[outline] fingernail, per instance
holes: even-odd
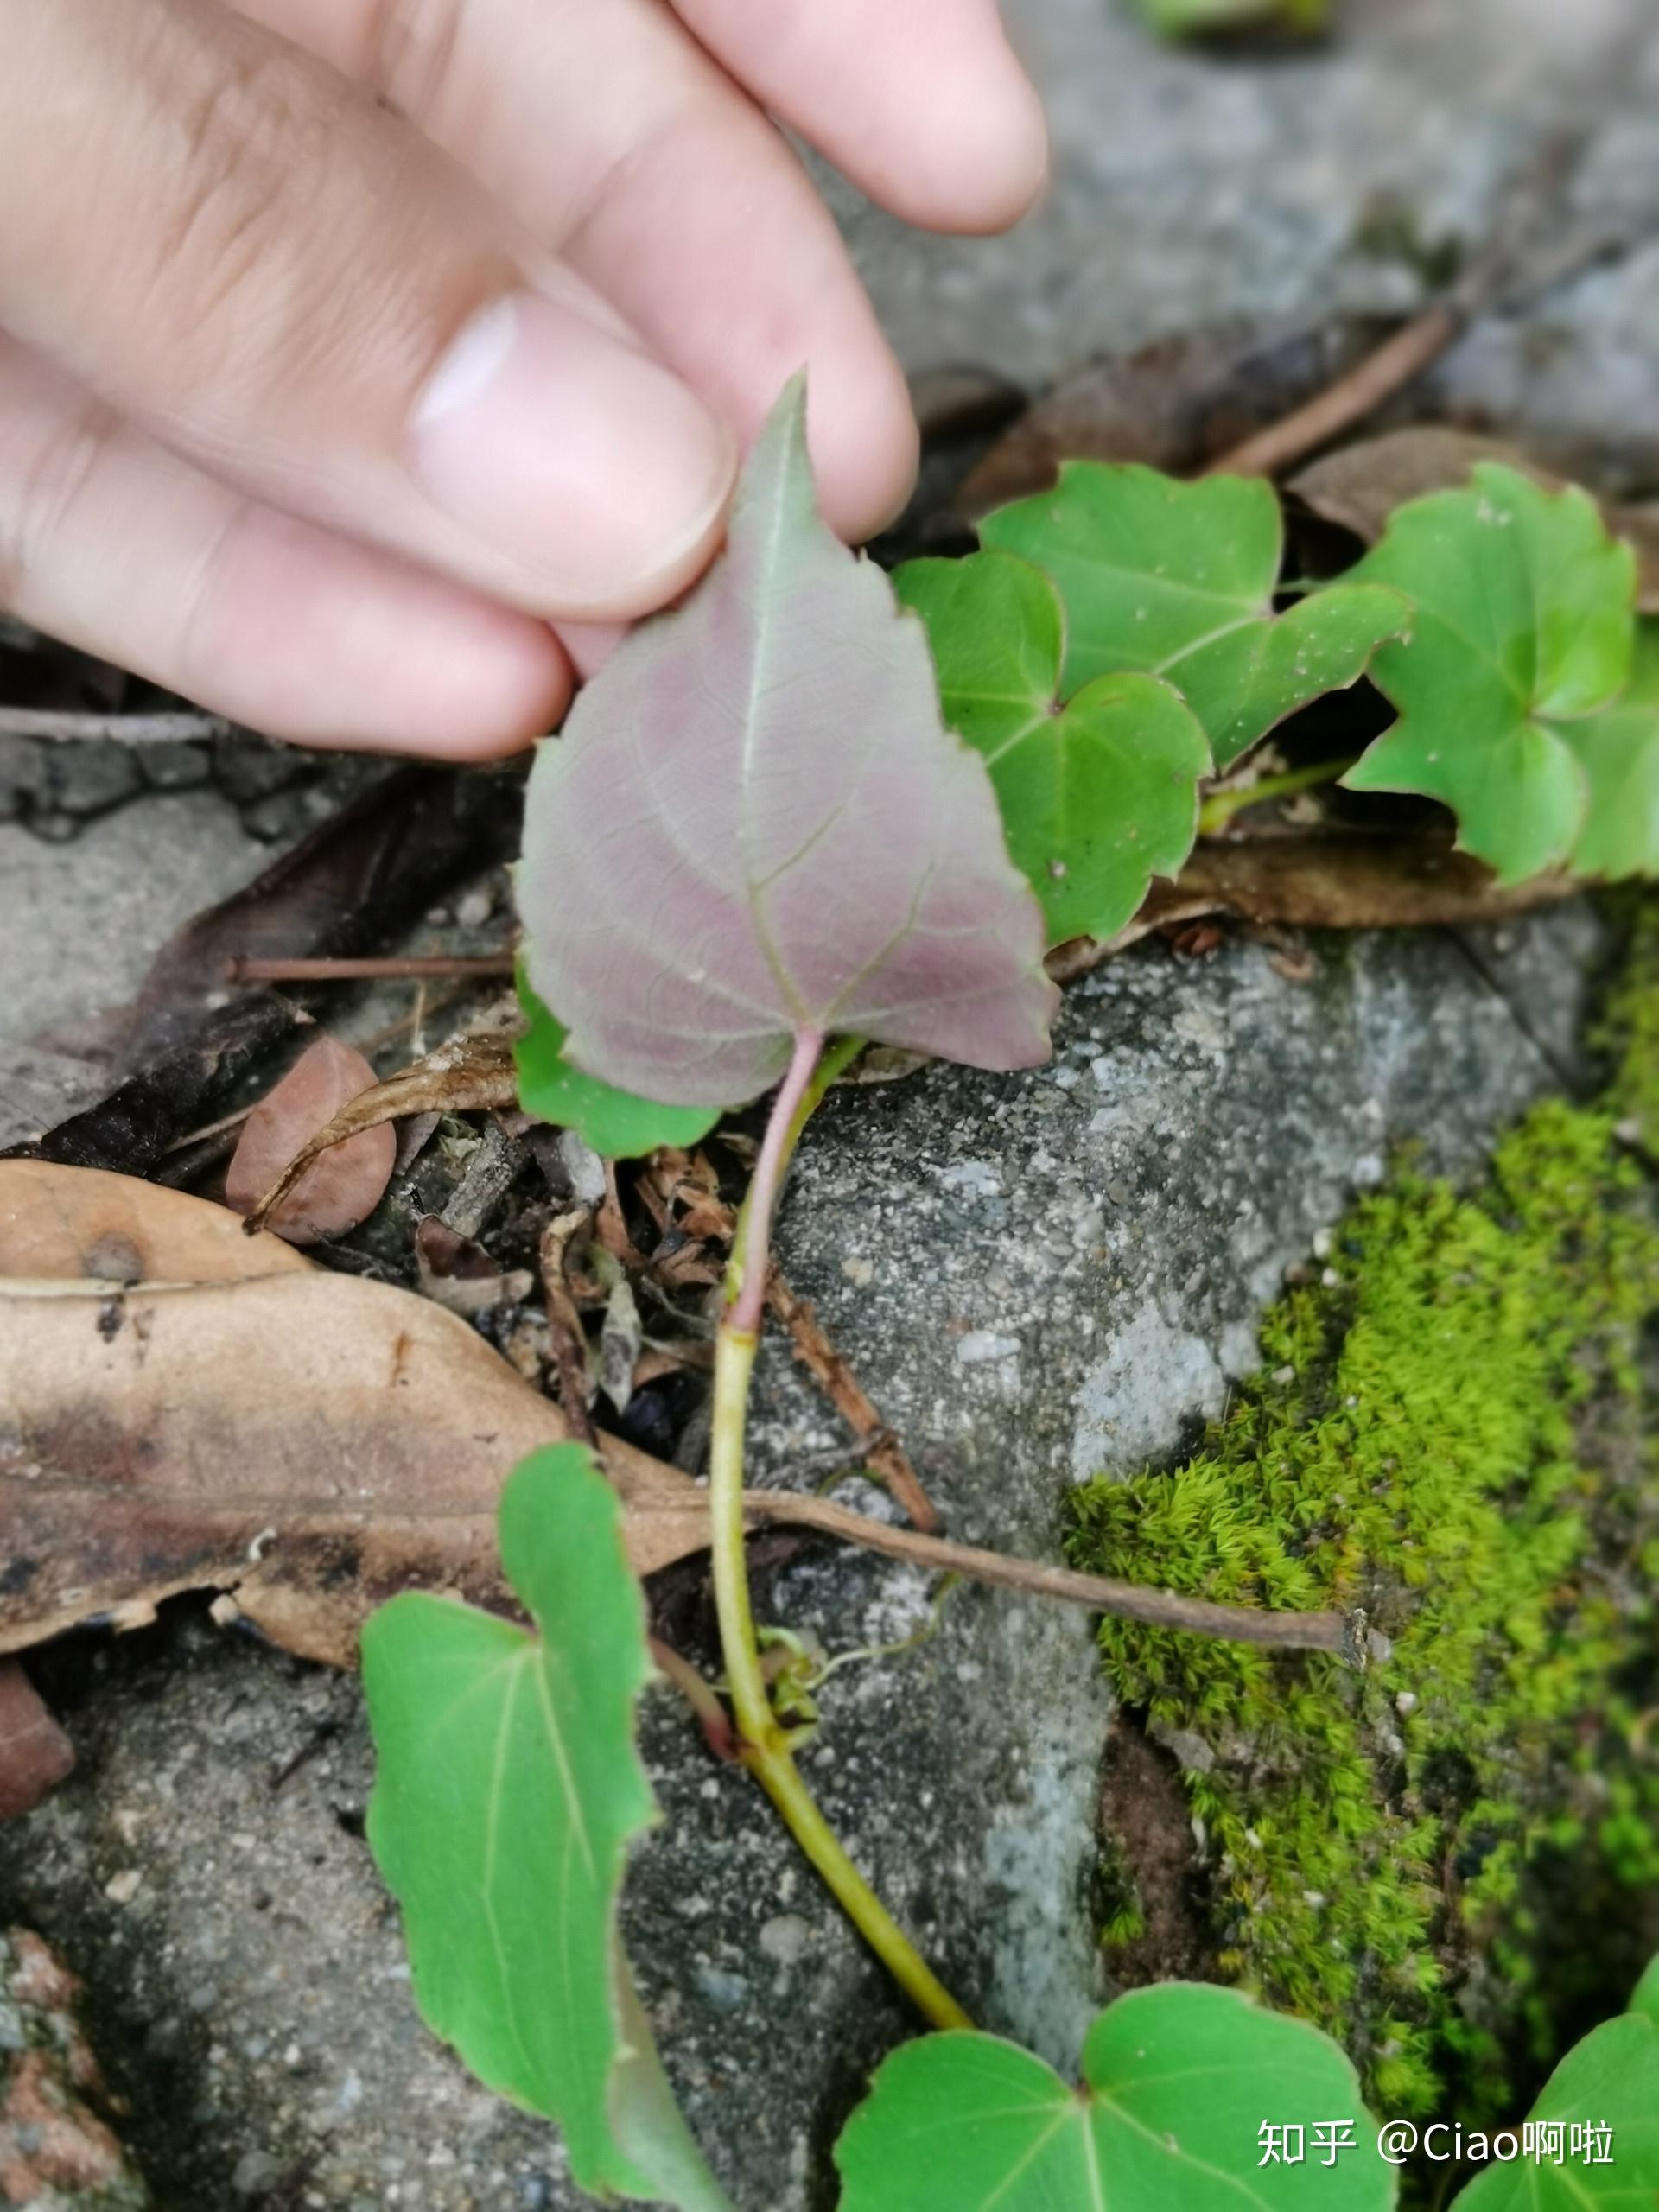
[[[645,353],[557,301],[526,291],[495,302],[474,315],[438,365],[416,403],[410,422],[411,470],[436,505],[518,566],[543,613],[604,616],[640,613],[690,579],[718,529],[734,478],[736,449],[731,434],[681,381]]]

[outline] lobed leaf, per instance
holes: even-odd
[[[1645,621],[1637,625],[1629,688],[1613,705],[1588,720],[1561,725],[1560,735],[1574,754],[1588,782],[1588,801],[1583,825],[1570,855],[1574,873],[1611,880],[1659,873],[1659,623]]]
[[[1283,554],[1283,521],[1276,494],[1266,480],[1216,475],[1185,484],[1141,466],[1072,462],[1062,466],[1057,488],[999,510],[978,525],[984,545],[1024,557],[1052,578],[1065,611],[1066,633],[1061,691],[1066,699],[1100,676],[1130,671],[1162,677],[1175,686],[1206,730],[1217,768],[1225,768],[1292,712],[1326,692],[1357,682],[1380,643],[1403,632],[1410,612],[1399,594],[1378,582],[1340,582],[1275,616],[1272,606]]]
[[[780,402],[744,471],[725,555],[683,606],[636,628],[579,697],[562,738],[542,745],[531,779],[518,890],[531,985],[570,1027],[564,1056],[584,1073],[677,1105],[726,1106],[751,1099],[781,1076],[798,1033],[852,1033],[990,1068],[1025,1067],[1044,1060],[1056,994],[1042,971],[1043,918],[1009,857],[984,764],[944,728],[925,636],[895,606],[885,576],[842,547],[819,517],[805,444],[804,385],[798,381]]]
[[[870,2094],[844,2130],[836,2153],[844,2187],[840,2212],[1314,2212],[1338,2202],[1346,2212],[1386,2212],[1395,2200],[1394,2176],[1380,2157],[1352,2067],[1336,2044],[1304,2022],[1262,2010],[1239,1993],[1208,1985],[1167,1983],[1123,1996],[1096,2019],[1083,2051],[1084,2088],[1073,2089],[1043,2062],[1007,2042],[976,2032],[933,2035],[899,2048],[879,2069]],[[1263,2164],[1259,2134],[1263,2120],[1311,2129],[1316,2121],[1353,2121],[1354,2143],[1327,2165],[1317,2151],[1300,2164]]]
[[[513,1046],[520,1102],[525,1111],[555,1125],[574,1128],[601,1156],[615,1159],[642,1156],[665,1146],[690,1147],[706,1135],[721,1117],[719,1109],[662,1105],[620,1090],[575,1068],[563,1054],[569,1032],[531,989],[520,964],[517,991],[529,1026]]]
[[[404,1916],[415,1993],[424,2017],[489,2087],[562,2125],[576,2180],[594,2195],[666,2201],[692,2212],[730,2212],[675,2110],[616,1941],[616,1907],[629,1840],[655,1819],[655,1804],[634,1744],[634,1701],[651,1674],[641,1594],[625,1559],[619,1501],[584,1449],[569,1444],[534,1452],[513,1473],[500,1499],[499,1536],[505,1572],[535,1622],[535,1633],[440,1597],[408,1592],[372,1618],[362,1638],[365,1682],[379,1764],[368,1815],[368,1840]]]
[[[1594,503],[1576,489],[1552,494],[1505,466],[1478,463],[1469,489],[1433,494],[1397,510],[1382,540],[1349,575],[1402,589],[1415,605],[1408,638],[1378,652],[1372,678],[1400,711],[1400,720],[1372,745],[1344,780],[1351,789],[1415,791],[1443,801],[1457,814],[1460,842],[1512,884],[1568,859],[1588,827],[1592,784],[1580,747],[1597,744],[1579,727],[1616,699],[1630,671],[1635,556],[1608,536]],[[1605,744],[1605,774],[1614,784],[1630,750],[1613,735]],[[1594,831],[1598,843],[1608,836],[1605,817]]]
[[[1190,854],[1197,830],[1199,779],[1211,766],[1209,741],[1177,691],[1154,677],[1122,674],[1097,678],[1060,703],[1065,619],[1053,586],[1037,569],[1009,554],[988,550],[961,560],[918,560],[896,571],[893,588],[928,627],[946,721],[985,757],[1001,805],[1010,851],[1045,910],[1050,941],[1115,935],[1140,907],[1154,874],[1174,874]]]

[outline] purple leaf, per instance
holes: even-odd
[[[684,605],[633,632],[577,700],[563,738],[543,744],[531,780],[518,892],[531,984],[569,1027],[568,1059],[604,1081],[674,1105],[735,1105],[779,1078],[797,1033],[853,1033],[981,1066],[1013,1069],[1046,1060],[1055,995],[1042,969],[1043,917],[1007,852],[994,790],[981,758],[945,729],[923,626],[898,611],[881,571],[847,552],[819,518],[804,442],[804,387],[798,379],[778,405],[744,473],[724,556]]]

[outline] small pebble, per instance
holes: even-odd
[[[280,2160],[267,2152],[253,2150],[245,2153],[237,2164],[232,2177],[232,2189],[238,2196],[251,2197],[264,2194],[283,2178],[284,2170]]]
[[[1021,1348],[1017,1339],[985,1330],[976,1330],[963,1335],[956,1346],[956,1357],[958,1363],[966,1365],[983,1364],[1016,1357]]]
[[[798,1915],[785,1914],[772,1916],[765,1922],[759,1931],[758,1942],[762,1951],[782,1965],[790,1967],[798,1963],[810,1943],[812,1932],[810,1924]]]
[[[120,1871],[105,1884],[104,1893],[112,1903],[123,1905],[130,1904],[136,1897],[142,1885],[143,1878],[140,1869],[128,1868]]]

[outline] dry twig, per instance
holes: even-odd
[[[198,712],[116,713],[26,709],[0,705],[0,737],[33,738],[58,741],[112,741],[124,744],[170,743],[206,740],[229,734],[233,726],[225,717]]]
[[[565,1278],[565,1255],[572,1237],[592,1230],[592,1210],[582,1207],[557,1216],[549,1222],[540,1241],[539,1255],[559,1403],[573,1437],[594,1448],[598,1440],[588,1402],[588,1370],[587,1340],[577,1308]]]
[[[367,980],[501,978],[513,975],[515,960],[511,953],[478,957],[427,956],[374,957],[237,957],[227,962],[226,978],[232,984],[280,983]]]
[[[940,1526],[938,1515],[900,1443],[866,1395],[847,1362],[828,1338],[810,1301],[797,1295],[774,1265],[767,1281],[767,1305],[789,1334],[793,1351],[853,1430],[867,1463],[918,1529],[936,1533]]]
[[[1070,1569],[1053,1567],[891,1526],[824,1500],[790,1492],[745,1490],[744,1508],[747,1518],[813,1528],[888,1556],[1035,1596],[1071,1603],[1158,1627],[1276,1649],[1326,1651],[1362,1670],[1373,1656],[1387,1657],[1387,1643],[1368,1631],[1363,1613],[1281,1611],[1208,1602]]]

